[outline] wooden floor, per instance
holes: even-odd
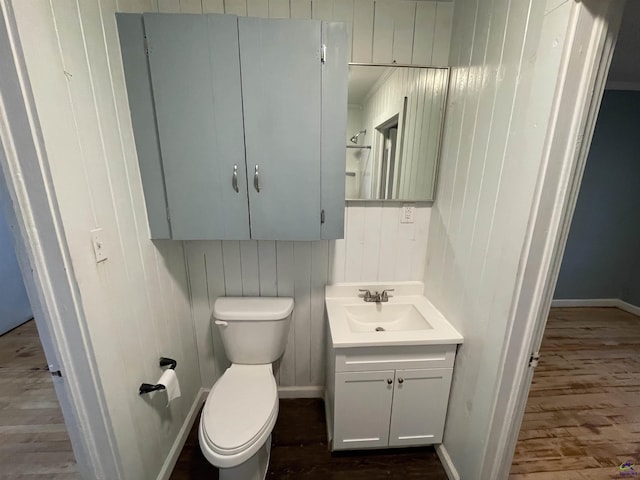
[[[447,477],[433,448],[424,448],[331,454],[327,448],[326,428],[323,402],[318,399],[280,400],[280,410],[277,422],[272,435],[272,447],[269,473],[267,478],[273,480],[354,480],[363,479],[370,480],[387,479],[408,480],[412,479],[433,480],[445,480]],[[218,479],[217,470],[210,465],[200,452],[197,434],[198,419],[191,431],[188,439],[175,468],[170,480],[204,479],[209,480]]]
[[[0,480],[36,480],[40,479],[63,480],[76,480],[80,478],[75,471],[75,462],[70,443],[37,332],[34,321],[30,321],[0,337]]]
[[[615,308],[560,308],[552,309],[542,345],[540,362],[536,370],[512,467],[510,479],[543,480],[559,479],[568,480],[640,478],[640,318]],[[618,465],[628,461],[637,465],[634,472],[621,472]]]

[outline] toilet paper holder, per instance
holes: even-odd
[[[165,386],[161,384],[157,384],[141,383],[139,390],[139,394],[141,395],[165,389]],[[177,361],[173,359],[166,357],[161,357],[159,361],[160,367],[167,367],[170,369],[175,369],[177,365]]]

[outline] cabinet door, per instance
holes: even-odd
[[[278,20],[238,17],[242,76],[242,87],[251,226],[251,237],[255,239],[311,240],[320,238],[320,141],[321,99],[321,22],[307,20]]]
[[[235,17],[222,15],[144,14],[144,24],[147,41],[152,86],[172,237],[174,239],[249,239],[249,231],[239,58],[237,22]]]
[[[355,449],[387,446],[389,437],[389,422],[393,393],[394,371],[389,371],[336,373],[333,450]]]
[[[452,369],[426,369],[422,370],[396,370],[395,383],[389,440],[389,446],[403,446],[433,444],[442,442],[442,437],[451,381]]]

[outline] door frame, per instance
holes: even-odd
[[[51,176],[49,171],[47,154],[36,110],[16,24],[10,0],[0,0],[0,63],[4,66],[0,78],[0,196],[0,202],[12,231],[16,252],[41,341],[50,370],[62,373],[52,378],[70,438],[80,475],[84,478],[111,480],[122,479],[122,470],[115,438],[90,339],[77,281],[74,272]]]
[[[624,7],[625,0],[568,0],[573,2],[567,38],[546,139],[543,159],[531,213],[527,237],[521,260],[521,269],[512,304],[511,319],[501,357],[501,373],[487,443],[487,448],[481,478],[502,479],[508,478],[534,371],[529,364],[532,353],[537,352],[541,344],[589,150]]]

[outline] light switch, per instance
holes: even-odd
[[[400,223],[414,223],[414,218],[415,206],[411,204],[407,204],[402,206],[402,210]]]
[[[100,228],[90,231],[96,262],[97,263],[107,260],[108,256],[106,245],[104,241],[104,233],[102,228]]]

